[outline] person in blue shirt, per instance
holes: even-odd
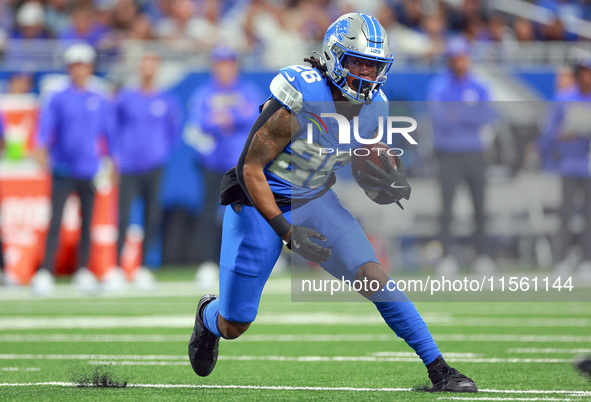
[[[477,392],[477,388],[473,381],[452,368],[446,363],[419,313],[404,293],[397,288],[379,264],[372,247],[359,224],[340,202],[331,187],[335,180],[334,171],[347,165],[354,149],[377,135],[379,118],[388,115],[387,100],[381,89],[394,59],[385,30],[375,18],[360,12],[340,16],[327,30],[319,58],[304,59],[313,66],[297,65],[283,68],[270,84],[271,97],[261,106],[261,112],[252,128],[237,165],[225,175],[220,190],[221,204],[226,205],[220,263],[220,297],[205,294],[198,303],[193,330],[188,347],[190,362],[197,375],[208,376],[216,365],[220,337],[234,339],[242,335],[256,318],[262,290],[284,245],[303,257],[318,264],[335,278],[361,284],[365,281],[374,283],[373,289],[357,285],[361,294],[373,302],[388,326],[414,350],[426,366],[434,391]],[[376,192],[380,203],[389,204],[410,198],[410,190],[401,158],[396,159],[396,169],[386,155],[382,154],[383,169],[369,163],[361,175],[360,185],[367,191]],[[341,137],[338,121],[356,127],[357,136]],[[327,118],[309,125],[310,117],[331,113],[339,118]],[[334,152],[321,152],[330,147]]]
[[[134,198],[140,196],[144,204],[144,235],[142,246],[141,269],[137,272],[134,281],[139,286],[150,288],[154,286],[154,278],[147,266],[146,255],[157,236],[161,221],[162,209],[160,198],[160,190],[164,166],[178,137],[181,117],[178,104],[173,98],[156,87],[156,79],[160,63],[159,55],[147,52],[142,58],[138,71],[140,82],[139,87],[123,89],[116,98],[116,121],[114,137],[115,147],[115,160],[118,165],[120,174],[119,199],[119,226],[117,246],[117,258],[120,267],[125,237],[129,222],[131,205]]]
[[[40,116],[37,159],[51,170],[52,185],[51,194],[51,220],[47,239],[43,264],[32,280],[32,291],[41,294],[47,294],[53,291],[54,281],[52,274],[55,256],[57,250],[64,206],[67,198],[72,192],[76,192],[80,198],[81,214],[81,237],[79,246],[78,269],[74,276],[74,283],[84,293],[97,291],[97,280],[88,269],[90,246],[90,225],[92,220],[95,191],[93,180],[99,169],[101,145],[109,143],[112,121],[112,107],[102,95],[89,89],[87,84],[93,72],[93,66],[96,55],[92,47],[86,44],[75,44],[66,49],[64,59],[71,81],[68,87],[52,94],[46,104],[42,106]]]
[[[574,214],[580,209],[586,223],[583,230],[580,243],[582,254],[582,261],[578,268],[578,274],[581,280],[591,281],[591,248],[587,245],[591,244],[591,129],[587,120],[577,124],[577,120],[584,119],[585,109],[591,114],[591,89],[591,58],[580,58],[575,67],[575,79],[576,85],[571,90],[561,91],[556,97],[549,114],[545,129],[539,140],[540,153],[544,159],[556,157],[555,167],[562,179],[562,203],[560,209],[560,228],[557,239],[557,248],[555,258],[558,263],[554,272],[559,275],[566,275],[571,273],[576,266],[566,256],[571,244],[570,222]],[[577,205],[580,194],[583,203]]]
[[[211,52],[212,63],[211,68],[213,78],[196,89],[190,101],[190,124],[200,132],[203,146],[199,149],[199,163],[203,179],[203,208],[199,218],[197,241],[201,254],[201,265],[197,273],[197,282],[200,287],[207,289],[213,284],[217,276],[222,232],[219,210],[219,187],[223,175],[237,163],[249,133],[251,125],[257,117],[258,105],[263,98],[256,86],[240,76],[240,66],[237,52],[233,49],[223,46],[219,46]]]
[[[443,250],[443,258],[437,268],[437,273],[444,275],[456,275],[459,270],[457,261],[451,252],[452,240],[451,227],[453,202],[456,188],[462,181],[467,184],[471,194],[474,208],[475,232],[473,236],[478,257],[475,262],[475,269],[478,273],[487,274],[495,270],[494,264],[488,255],[485,230],[485,163],[484,156],[485,144],[481,135],[484,128],[492,122],[492,112],[490,104],[490,96],[487,87],[471,74],[470,44],[462,37],[454,37],[447,42],[447,54],[449,70],[432,81],[429,87],[427,99],[433,126],[433,147],[439,162],[439,177],[442,207],[440,218],[440,239]]]
[[[79,5],[72,11],[71,18],[71,22],[70,26],[58,34],[58,39],[63,42],[74,41],[87,43],[95,48],[99,48],[104,39],[108,36],[108,29],[104,26],[96,21],[92,9],[85,5]]]

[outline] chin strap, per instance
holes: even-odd
[[[368,105],[370,104],[372,100],[370,96],[370,91],[368,87],[364,92],[365,100],[365,104]]]

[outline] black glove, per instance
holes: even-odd
[[[307,259],[314,262],[319,263],[325,262],[331,255],[331,251],[327,248],[325,248],[310,240],[311,237],[322,241],[326,241],[326,237],[312,229],[293,225],[291,228],[290,241],[286,243],[287,247]]]
[[[372,161],[366,161],[366,167],[367,171],[361,170],[358,173],[359,177],[358,184],[366,190],[373,191],[377,191],[381,193],[383,199],[390,199],[398,204],[402,208],[399,200],[403,198],[408,200],[410,198],[411,188],[407,181],[405,169],[402,161],[399,156],[394,156],[396,163],[396,168],[392,163],[386,154],[381,152],[379,156],[386,170],[379,167]],[[379,202],[382,203],[389,203],[387,202]]]

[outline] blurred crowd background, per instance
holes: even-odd
[[[142,87],[150,74],[149,90],[166,95],[166,111],[174,110],[170,148],[157,180],[159,196],[156,228],[149,230],[151,244],[135,257],[135,264],[152,268],[165,264],[199,264],[215,271],[216,237],[221,215],[215,204],[220,174],[233,165],[256,114],[256,106],[269,95],[268,85],[281,66],[303,63],[303,58],[320,49],[325,31],[332,21],[345,12],[365,12],[376,16],[389,33],[395,61],[384,90],[391,102],[391,113],[415,116],[419,122],[418,147],[405,149],[406,168],[413,179],[413,196],[405,214],[395,213],[387,225],[379,224],[380,215],[353,197],[350,208],[365,223],[375,222],[375,245],[386,264],[413,271],[427,264],[439,265],[441,272],[457,273],[459,268],[480,261],[482,272],[491,272],[502,258],[521,266],[554,266],[566,272],[585,259],[584,248],[586,204],[591,204],[591,194],[571,196],[577,202],[565,208],[559,159],[571,157],[552,145],[548,117],[557,107],[554,101],[578,88],[577,73],[590,68],[588,43],[591,38],[591,0],[363,0],[43,0],[3,0],[0,4],[0,99],[4,122],[5,149],[0,170],[2,200],[2,236],[7,264],[23,264],[23,244],[33,240],[14,228],[31,224],[22,202],[5,202],[12,197],[33,197],[24,191],[11,194],[13,182],[44,174],[52,166],[40,159],[39,116],[47,115],[51,94],[66,88],[72,63],[84,62],[93,67],[87,87],[116,106],[129,88]],[[486,189],[474,189],[468,177],[466,189],[458,187],[453,208],[450,203],[436,202],[441,182],[442,151],[437,144],[436,122],[426,101],[463,102],[473,100],[488,102],[495,118],[474,126]],[[450,87],[451,97],[445,97],[434,81],[457,70],[456,58],[468,58],[465,69],[486,95],[475,100],[466,88]],[[137,190],[143,201],[127,193],[129,251],[149,221],[147,193]],[[64,55],[74,44],[86,43],[95,51],[91,60],[82,56],[69,61]],[[94,183],[122,182],[103,162]],[[46,202],[39,207],[42,236],[46,236],[51,206]],[[104,216],[102,229],[119,224],[119,214]],[[120,235],[117,250],[109,261],[120,267],[123,242]],[[98,232],[90,237],[116,240],[116,229]],[[589,146],[589,133],[581,133],[579,150]],[[58,260],[71,271],[76,263],[58,255]],[[353,182],[344,173],[340,185],[345,188]],[[27,265],[41,267],[43,259],[40,255]],[[217,148],[225,150],[221,161],[212,156]],[[454,38],[462,38],[463,45],[449,45]],[[48,200],[48,183],[40,193]],[[580,176],[590,181],[591,171]],[[123,204],[111,200],[115,210]],[[116,161],[114,171],[120,170],[121,161]],[[589,101],[585,97],[569,100]],[[32,241],[44,243],[44,237]]]
[[[532,55],[524,54],[517,46],[553,42],[579,42],[591,39],[591,3],[587,0],[500,0],[371,0],[360,2],[348,0],[63,0],[5,0],[0,5],[0,48],[3,52],[5,63],[18,62],[31,69],[41,68],[40,62],[58,63],[52,51],[63,42],[78,40],[87,42],[99,51],[99,62],[110,63],[128,57],[130,41],[155,41],[168,55],[191,59],[205,54],[221,42],[235,46],[247,58],[251,67],[260,68],[261,64],[271,67],[297,62],[321,41],[328,25],[343,13],[355,11],[368,13],[377,17],[391,35],[393,48],[398,51],[396,59],[433,63],[443,55],[445,38],[451,34],[462,34],[470,40],[479,42],[478,57],[519,59],[528,57],[541,58],[549,51],[530,45]],[[27,65],[23,55],[34,55],[37,65]],[[560,50],[554,50],[552,57],[560,60]],[[56,40],[50,46],[48,39]]]

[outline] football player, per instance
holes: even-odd
[[[282,69],[269,85],[271,93],[252,129],[238,164],[223,177],[220,198],[225,207],[220,268],[220,297],[205,294],[198,303],[194,328],[189,344],[189,356],[194,371],[201,376],[208,376],[216,365],[220,337],[233,340],[243,334],[255,319],[262,291],[284,244],[294,252],[320,265],[334,277],[351,281],[378,281],[381,289],[376,292],[364,289],[359,292],[373,302],[389,327],[414,350],[426,366],[435,391],[477,392],[477,388],[473,381],[452,368],[446,363],[418,311],[403,292],[386,284],[391,280],[379,264],[374,252],[360,225],[344,207],[330,188],[334,181],[334,171],[348,163],[351,156],[346,152],[324,154],[318,150],[324,147],[336,147],[343,152],[361,146],[355,138],[344,144],[338,142],[338,125],[334,121],[325,128],[326,132],[314,131],[310,142],[306,128],[309,116],[336,112],[350,119],[357,115],[359,136],[366,140],[375,136],[378,129],[378,116],[388,116],[388,103],[381,89],[393,61],[386,31],[374,17],[359,13],[349,13],[339,18],[327,29],[320,58],[305,59],[313,66],[293,66]],[[386,198],[390,203],[409,198],[411,192],[401,160],[397,159],[397,170],[384,154],[385,171],[375,167],[364,174],[360,183],[366,189],[379,190],[382,203]]]

